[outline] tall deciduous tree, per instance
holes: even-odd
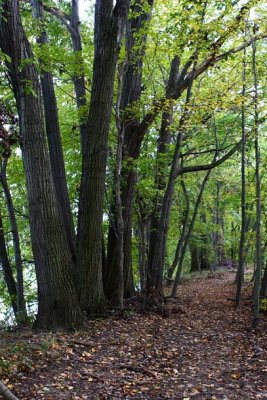
[[[41,77],[40,77],[44,107],[46,131],[48,142],[50,159],[53,177],[60,212],[61,212],[71,253],[74,261],[76,256],[75,245],[75,233],[74,226],[70,204],[66,178],[64,158],[61,140],[61,136],[58,115],[57,102],[54,87],[53,78],[52,74],[44,69],[42,65],[42,59],[40,59],[41,69]],[[43,7],[43,2],[39,0],[32,0],[33,14],[35,18],[39,21],[39,25],[40,33],[37,41],[40,45],[42,47],[48,43],[48,39],[46,31]]]
[[[75,277],[80,305],[89,315],[102,312],[105,307],[105,298],[103,289],[102,274],[102,224],[105,187],[106,166],[108,145],[108,136],[111,118],[116,67],[121,40],[131,0],[117,0],[115,7],[112,0],[97,0],[95,8],[95,42],[91,101],[89,106],[88,127],[88,133],[84,145],[84,151],[82,165],[82,176],[80,190],[77,241],[77,265]]]
[[[76,326],[81,323],[82,317],[73,283],[70,278],[72,266],[72,259],[62,219],[57,200],[47,145],[41,92],[37,73],[33,63],[33,56],[30,45],[22,26],[18,0],[2,1],[2,12],[0,18],[0,39],[1,49],[8,57],[6,64],[9,76],[14,93],[19,116],[20,134],[20,139],[27,186],[32,244],[36,270],[38,289],[38,305],[37,326],[41,328],[66,327]]]

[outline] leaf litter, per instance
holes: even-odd
[[[210,277],[203,277],[187,280],[179,287],[177,298],[169,300],[166,304],[168,312],[163,315],[130,313],[123,318],[113,317],[109,319],[90,321],[83,331],[72,333],[34,333],[28,330],[3,332],[0,341],[0,367],[1,379],[21,400],[40,399],[54,400],[113,399],[138,399],[225,400],[232,399],[243,400],[267,399],[267,317],[262,315],[259,327],[256,331],[251,331],[251,301],[249,300],[251,288],[248,283],[245,288],[242,305],[236,312],[233,301],[235,288],[233,284],[234,276],[230,271]]]

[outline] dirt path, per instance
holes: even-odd
[[[170,305],[172,312],[169,317],[130,315],[125,319],[114,319],[90,322],[88,331],[70,335],[33,335],[29,332],[22,334],[20,338],[10,334],[5,337],[6,344],[12,339],[20,343],[22,350],[8,371],[9,383],[14,385],[12,389],[20,399],[53,399],[57,400],[78,399],[195,399],[233,399],[244,400],[267,399],[267,321],[266,316],[261,322],[260,329],[256,332],[250,332],[251,314],[251,303],[245,299],[239,313],[234,311],[233,294],[233,274],[229,272],[212,278],[188,280],[179,288],[178,299]],[[3,365],[4,351],[1,351]],[[24,361],[28,356],[28,366]]]

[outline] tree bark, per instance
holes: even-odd
[[[80,31],[79,4],[79,0],[72,0],[72,7],[70,23],[70,31],[73,49],[75,60],[75,65],[77,66],[77,70],[74,71],[73,82],[75,91],[77,108],[78,109],[79,119],[80,136],[82,151],[83,153],[85,150],[85,143],[88,132],[86,120],[87,112],[86,87],[84,71],[84,63],[82,53],[82,43]]]
[[[267,296],[267,264],[266,264],[263,277],[261,287],[261,294],[260,292],[261,297],[266,298]]]
[[[19,234],[15,212],[12,198],[8,184],[6,175],[7,159],[4,159],[0,175],[0,180],[4,193],[8,211],[10,224],[11,228],[12,236],[14,251],[14,255],[16,268],[17,286],[17,294],[16,298],[17,302],[17,312],[16,316],[17,322],[23,324],[27,322],[27,315],[25,299],[24,294],[24,289],[23,266],[21,254],[20,239]]]
[[[149,8],[148,12],[142,8],[143,1],[137,0],[132,7],[132,11],[137,15],[128,20],[126,26],[126,40],[127,60],[125,68],[120,108],[123,116],[122,124],[124,131],[123,163],[122,174],[122,200],[124,228],[124,297],[131,297],[134,293],[134,289],[132,265],[132,217],[135,191],[136,175],[133,164],[133,160],[137,159],[140,152],[141,142],[138,136],[137,129],[140,123],[139,117],[135,116],[136,112],[129,109],[136,104],[140,98],[142,91],[142,74],[143,60],[147,36],[145,32],[138,40],[139,31],[145,28],[145,25],[150,19],[151,10],[153,5],[153,0],[148,1]],[[116,207],[112,204],[111,209],[108,243],[108,250],[107,254],[108,264],[104,278],[105,284],[105,291],[108,298],[112,298],[116,286],[116,277],[118,274],[118,249],[119,245],[116,233],[116,226],[117,214]]]
[[[187,91],[186,102],[184,110],[180,120],[179,126],[173,158],[170,172],[160,211],[160,217],[158,227],[156,233],[156,239],[154,243],[152,255],[150,254],[149,266],[147,282],[147,291],[160,298],[163,296],[163,289],[162,284],[164,265],[166,246],[168,227],[175,182],[178,174],[178,168],[180,160],[180,155],[183,138],[184,137],[185,123],[189,117],[189,113],[187,108],[190,100],[193,81],[193,78]]]
[[[239,249],[239,254],[238,269],[236,279],[236,297],[235,299],[236,303],[236,307],[239,307],[241,300],[242,287],[244,279],[245,255],[246,229],[247,222],[246,221],[246,145],[245,122],[245,105],[243,100],[242,105],[242,119],[241,123],[242,135],[242,142],[241,165],[241,227]],[[243,99],[246,93],[246,53],[244,49],[243,68],[243,72],[242,77],[243,81],[242,92]]]
[[[41,69],[41,83],[44,108],[46,131],[48,142],[50,159],[53,177],[60,211],[61,211],[70,249],[74,262],[75,260],[75,232],[67,185],[64,159],[58,115],[57,102],[55,94],[53,79],[52,74],[42,69],[42,59],[40,59]],[[42,46],[48,43],[48,39],[44,24],[45,23],[44,19],[43,4],[41,0],[32,0],[33,13],[34,17],[38,20],[42,28],[39,38],[37,38],[37,42]]]
[[[261,193],[260,162],[260,153],[259,142],[258,121],[259,117],[258,104],[258,82],[256,60],[256,46],[255,42],[252,46],[252,63],[254,86],[254,119],[255,141],[255,156],[256,192],[256,218],[255,225],[256,237],[255,260],[254,289],[253,287],[253,309],[252,328],[256,328],[259,320],[260,304],[261,272],[262,257],[261,250]]]
[[[82,309],[89,315],[101,313],[105,310],[105,299],[102,278],[102,226],[105,186],[106,166],[108,143],[108,138],[111,116],[116,65],[121,37],[128,12],[129,1],[118,0],[114,8],[112,0],[97,0],[95,8],[95,48],[91,100],[88,119],[88,131],[84,146],[84,152],[82,164],[82,174],[80,190],[77,242],[77,267],[75,277],[79,300]]]
[[[41,92],[37,73],[33,65],[30,61],[33,57],[30,46],[23,29],[20,16],[19,5],[17,0],[2,2],[2,11],[0,23],[0,36],[1,50],[11,58],[6,62],[18,109],[20,129],[20,138],[28,195],[31,238],[36,271],[38,290],[38,311],[36,323],[37,328],[50,329],[62,327],[67,328],[78,326],[82,320],[82,315],[78,304],[74,286],[71,279],[72,259],[56,196],[46,139]]]
[[[181,254],[179,260],[178,266],[172,291],[172,296],[175,298],[178,285],[180,281],[182,271],[183,263],[187,249],[193,230],[194,226],[198,213],[199,205],[200,205],[205,188],[207,182],[208,182],[211,171],[210,169],[205,175],[200,188],[195,205],[192,217],[181,249]],[[199,249],[192,244],[190,247],[191,255],[191,272],[198,271],[201,267]]]
[[[184,182],[182,178],[181,183],[185,200],[185,214],[183,222],[182,232],[177,245],[174,259],[172,264],[169,270],[168,271],[168,278],[171,279],[173,275],[175,269],[179,263],[180,258],[181,256],[181,252],[186,236],[186,231],[188,226],[190,211],[190,202],[186,187]]]
[[[154,200],[154,209],[151,216],[151,229],[149,249],[149,265],[147,286],[151,286],[149,282],[153,280],[152,273],[152,265],[160,222],[160,214],[163,198],[162,192],[166,187],[167,179],[166,174],[166,170],[168,167],[168,161],[166,158],[169,148],[171,133],[170,129],[173,119],[173,107],[171,103],[167,110],[163,112],[159,137],[157,153],[157,167],[155,183],[157,191],[157,194]],[[168,99],[176,86],[179,78],[179,72],[180,60],[178,56],[175,56],[172,61],[169,76],[168,83],[166,89],[166,96]]]
[[[5,236],[2,220],[2,216],[0,213],[0,260],[2,268],[3,268],[4,278],[7,288],[10,299],[10,301],[16,320],[17,318],[17,312],[18,308],[17,301],[17,291],[16,282],[13,275],[12,267],[11,267],[7,251]]]

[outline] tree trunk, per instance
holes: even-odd
[[[202,182],[198,195],[194,208],[193,215],[182,245],[180,258],[179,259],[178,268],[176,273],[175,280],[172,291],[172,296],[175,298],[178,285],[180,281],[182,270],[183,264],[187,249],[193,230],[194,226],[198,213],[199,205],[200,205],[205,188],[207,182],[208,182],[211,171],[210,169],[206,174]],[[191,243],[190,249],[191,253],[191,272],[199,271],[201,267],[199,249]],[[214,161],[216,157],[215,154]]]
[[[195,272],[199,272],[201,269],[200,252],[200,251],[199,247],[191,243],[189,247],[190,248],[191,258],[191,262],[190,271],[191,273]],[[174,295],[176,294],[175,292]]]
[[[82,174],[80,191],[77,240],[77,267],[75,277],[79,300],[82,309],[89,315],[103,313],[105,306],[105,299],[102,278],[102,226],[105,186],[106,166],[108,143],[108,136],[110,124],[113,100],[113,92],[118,52],[125,21],[128,11],[129,1],[118,0],[114,9],[112,0],[97,0],[95,10],[95,47],[91,101],[89,109],[88,126],[88,131],[84,146],[84,152],[82,164]]]
[[[256,238],[255,261],[254,287],[253,290],[253,311],[252,328],[256,328],[259,320],[260,302],[261,274],[262,273],[261,268],[262,261],[261,246],[261,193],[260,164],[260,152],[259,143],[258,120],[259,113],[258,108],[258,80],[257,76],[256,55],[256,45],[254,42],[252,45],[252,64],[254,83],[254,119],[255,141],[255,159],[256,167],[255,165],[256,181],[256,220],[255,224]]]
[[[79,5],[79,0],[72,0],[72,8],[70,24],[71,29],[70,30],[71,37],[73,49],[75,60],[75,65],[77,65],[77,71],[74,72],[73,81],[75,92],[76,98],[76,102],[79,115],[80,141],[81,139],[82,152],[86,151],[85,150],[85,143],[88,132],[86,120],[87,114],[86,86],[85,82],[84,69],[84,63],[82,53],[82,44],[80,30]]]
[[[219,234],[218,230],[219,224],[219,216],[220,196],[220,183],[216,181],[216,194],[214,210],[213,215],[213,222],[216,226],[216,231],[211,234],[212,243],[213,251],[213,263],[212,267],[213,271],[216,271],[219,261],[219,253],[218,249],[219,241]]]
[[[212,267],[210,262],[209,253],[210,242],[209,241],[209,236],[206,234],[202,234],[201,237],[202,245],[200,250],[200,254],[201,270],[208,270],[212,271]],[[206,224],[206,217],[205,213],[202,213],[201,218],[203,224]]]
[[[19,115],[21,148],[26,178],[29,206],[30,225],[33,253],[35,262],[38,290],[38,311],[36,324],[37,328],[50,329],[61,327],[67,328],[74,327],[80,324],[82,320],[82,315],[78,306],[77,298],[71,278],[72,260],[65,231],[57,202],[46,140],[44,122],[42,98],[36,70],[30,61],[33,57],[29,43],[23,30],[20,16],[18,0],[11,0],[2,2],[2,13],[0,23],[0,36],[1,50],[9,56],[11,61],[6,63],[16,100]]]
[[[151,11],[153,4],[152,0],[148,0],[149,12],[142,8],[143,1],[137,0],[132,7],[132,11],[137,15],[128,20],[126,26],[126,36],[127,62],[125,66],[125,71],[121,100],[121,114],[125,114],[122,123],[124,130],[123,166],[122,173],[122,200],[124,227],[124,294],[125,298],[133,296],[134,292],[133,274],[132,267],[132,217],[135,191],[136,177],[136,173],[132,162],[139,157],[141,142],[138,136],[138,128],[140,124],[139,117],[135,116],[136,112],[129,110],[131,106],[135,106],[140,98],[142,90],[142,75],[143,59],[146,42],[146,32],[142,35],[141,40],[138,36],[139,31],[145,28],[145,24],[150,20]],[[116,208],[113,204],[111,207],[112,213],[110,220],[107,257],[108,261],[108,269],[104,277],[107,298],[112,298],[115,289],[114,282],[116,286],[116,277],[118,274],[118,247],[119,245],[116,233]],[[138,47],[136,44],[138,39]]]
[[[18,308],[17,301],[17,291],[16,282],[13,275],[12,267],[11,267],[7,251],[6,245],[5,236],[2,220],[2,216],[0,213],[0,262],[3,269],[4,277],[10,299],[10,300],[15,317],[17,320],[17,312]]]
[[[180,159],[180,155],[181,147],[184,135],[184,125],[188,118],[188,109],[187,109],[191,95],[191,91],[193,80],[193,78],[188,88],[186,100],[185,108],[180,120],[179,128],[170,172],[160,211],[160,217],[156,234],[156,239],[153,246],[153,251],[150,255],[147,285],[147,291],[156,294],[156,296],[163,297],[163,289],[162,284],[164,265],[166,246],[168,227],[175,182],[178,174],[178,170]]]
[[[261,288],[261,297],[265,297],[266,299],[267,295],[267,262],[265,268],[265,269],[262,281]]]
[[[42,69],[42,59],[40,59],[41,69],[41,83],[45,117],[46,131],[48,142],[50,159],[53,177],[60,211],[61,211],[71,253],[74,261],[75,261],[75,232],[72,214],[70,204],[66,178],[64,158],[62,146],[60,129],[58,117],[57,101],[56,99],[52,74]],[[42,26],[42,30],[37,42],[42,46],[48,43],[48,38],[45,29],[45,23],[44,19],[43,4],[41,0],[32,0],[33,14]]]
[[[0,177],[1,184],[3,189],[6,201],[11,229],[14,251],[14,255],[16,268],[17,284],[17,312],[16,316],[17,322],[22,324],[27,322],[27,315],[25,299],[24,294],[24,288],[23,267],[21,253],[19,233],[17,223],[13,202],[7,180],[6,173],[7,159],[4,159],[2,166]]]
[[[245,255],[246,227],[247,224],[246,219],[246,145],[245,122],[245,105],[243,100],[242,105],[242,119],[241,123],[242,135],[242,142],[241,165],[241,227],[239,247],[239,254],[238,269],[236,279],[236,296],[235,300],[236,304],[236,307],[239,307],[241,299],[241,295],[244,278]],[[243,70],[243,80],[242,95],[244,99],[246,92],[246,53],[244,49]]]
[[[186,235],[186,231],[188,224],[189,220],[190,208],[190,202],[188,194],[185,185],[183,178],[181,181],[181,185],[182,187],[186,205],[185,209],[185,213],[181,235],[178,242],[173,262],[169,270],[168,271],[168,278],[171,279],[173,275],[175,269],[179,263],[180,258],[181,256],[181,252],[184,242]]]
[[[166,170],[168,167],[168,162],[166,158],[166,155],[169,149],[169,146],[171,134],[170,128],[173,118],[173,107],[171,103],[167,110],[163,112],[159,138],[159,142],[157,152],[157,167],[155,183],[156,184],[157,194],[154,200],[154,209],[151,216],[151,230],[149,250],[149,264],[148,279],[147,283],[148,287],[153,279],[152,275],[152,265],[153,259],[159,227],[160,219],[160,213],[163,199],[163,195],[159,194],[166,188],[167,177],[166,179]],[[180,60],[178,56],[175,56],[172,61],[169,76],[168,83],[166,89],[166,98],[170,97],[173,90],[177,83],[179,72]]]

